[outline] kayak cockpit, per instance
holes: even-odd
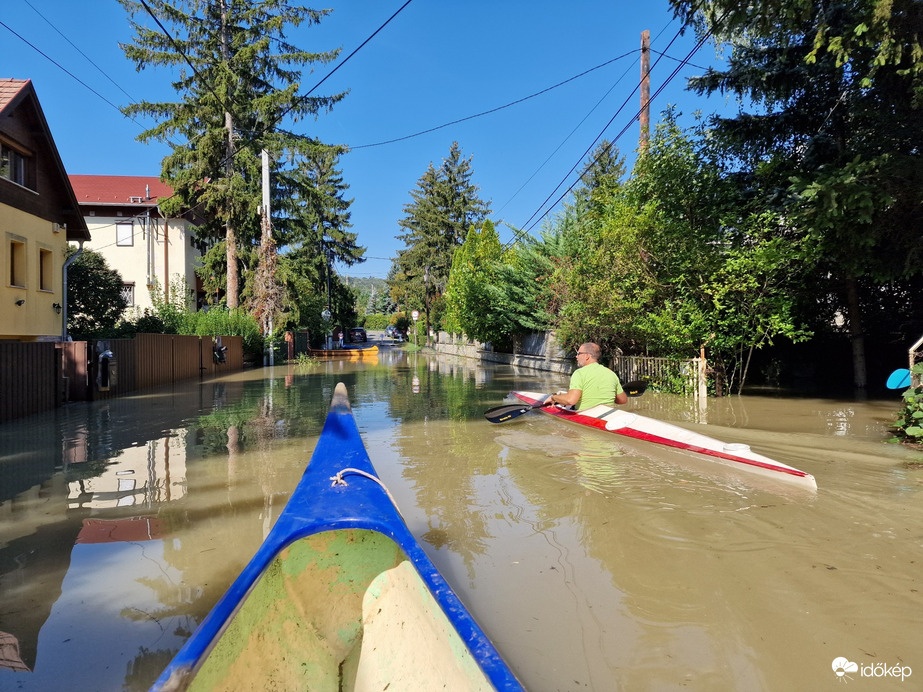
[[[177,675],[164,689],[215,690],[263,689],[324,691],[404,689],[490,690],[494,688],[397,543],[378,532],[364,529],[342,529],[318,533],[299,539],[282,550],[253,587],[197,670]]]

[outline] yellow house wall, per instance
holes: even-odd
[[[28,341],[43,340],[59,340],[62,332],[62,315],[57,313],[53,306],[62,303],[62,273],[66,243],[65,230],[55,231],[55,226],[50,222],[7,205],[0,203],[0,317],[0,339]],[[13,286],[12,281],[12,245],[13,241],[25,243],[25,286]],[[51,251],[51,268],[48,291],[40,288],[40,250]],[[16,305],[18,300],[26,301],[20,306]]]
[[[125,283],[134,283],[134,303],[126,312],[129,317],[153,307],[152,290],[156,283],[162,296],[164,287],[174,282],[177,276],[181,277],[187,287],[194,290],[195,286],[194,268],[198,265],[200,254],[191,244],[191,225],[183,219],[168,219],[165,233],[165,220],[161,218],[102,216],[85,216],[93,240],[85,244],[85,248],[95,250],[104,256],[109,267],[117,271]],[[133,245],[117,245],[117,223],[132,223],[132,235]]]

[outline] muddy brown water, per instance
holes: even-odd
[[[817,494],[788,490],[661,447],[577,428],[534,412],[496,426],[481,417],[512,389],[551,391],[564,385],[560,376],[392,350],[370,364],[326,363],[313,369],[279,366],[101,403],[73,405],[0,428],[0,690],[146,690],[252,555],[280,512],[310,457],[336,381],[346,382],[357,422],[376,468],[426,550],[529,690],[782,690],[835,688],[910,690],[923,688],[923,593],[923,452],[884,443],[899,400],[861,402],[752,396],[711,400],[702,411],[687,399],[648,392],[626,408],[696,429],[729,442],[748,442],[755,450],[815,475]]]

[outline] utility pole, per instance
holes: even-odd
[[[641,35],[641,81],[640,85],[641,103],[639,118],[640,130],[639,148],[642,152],[647,149],[649,137],[650,117],[650,78],[649,74],[650,70],[650,34],[649,30],[644,30]]]
[[[261,316],[264,324],[264,336],[269,338],[273,330],[273,314],[275,309],[274,292],[270,288],[274,283],[274,278],[268,265],[270,262],[269,253],[272,253],[272,262],[274,266],[275,250],[271,235],[270,196],[269,163],[269,155],[267,150],[263,149],[261,153],[262,183],[261,230],[262,267],[265,295],[259,297],[263,299],[262,309],[268,313]],[[274,349],[271,340],[269,346],[268,362],[269,366],[274,366]]]

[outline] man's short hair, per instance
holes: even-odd
[[[592,359],[598,361],[601,356],[601,350],[599,346],[595,343],[591,342],[583,343],[580,348],[586,352]]]

